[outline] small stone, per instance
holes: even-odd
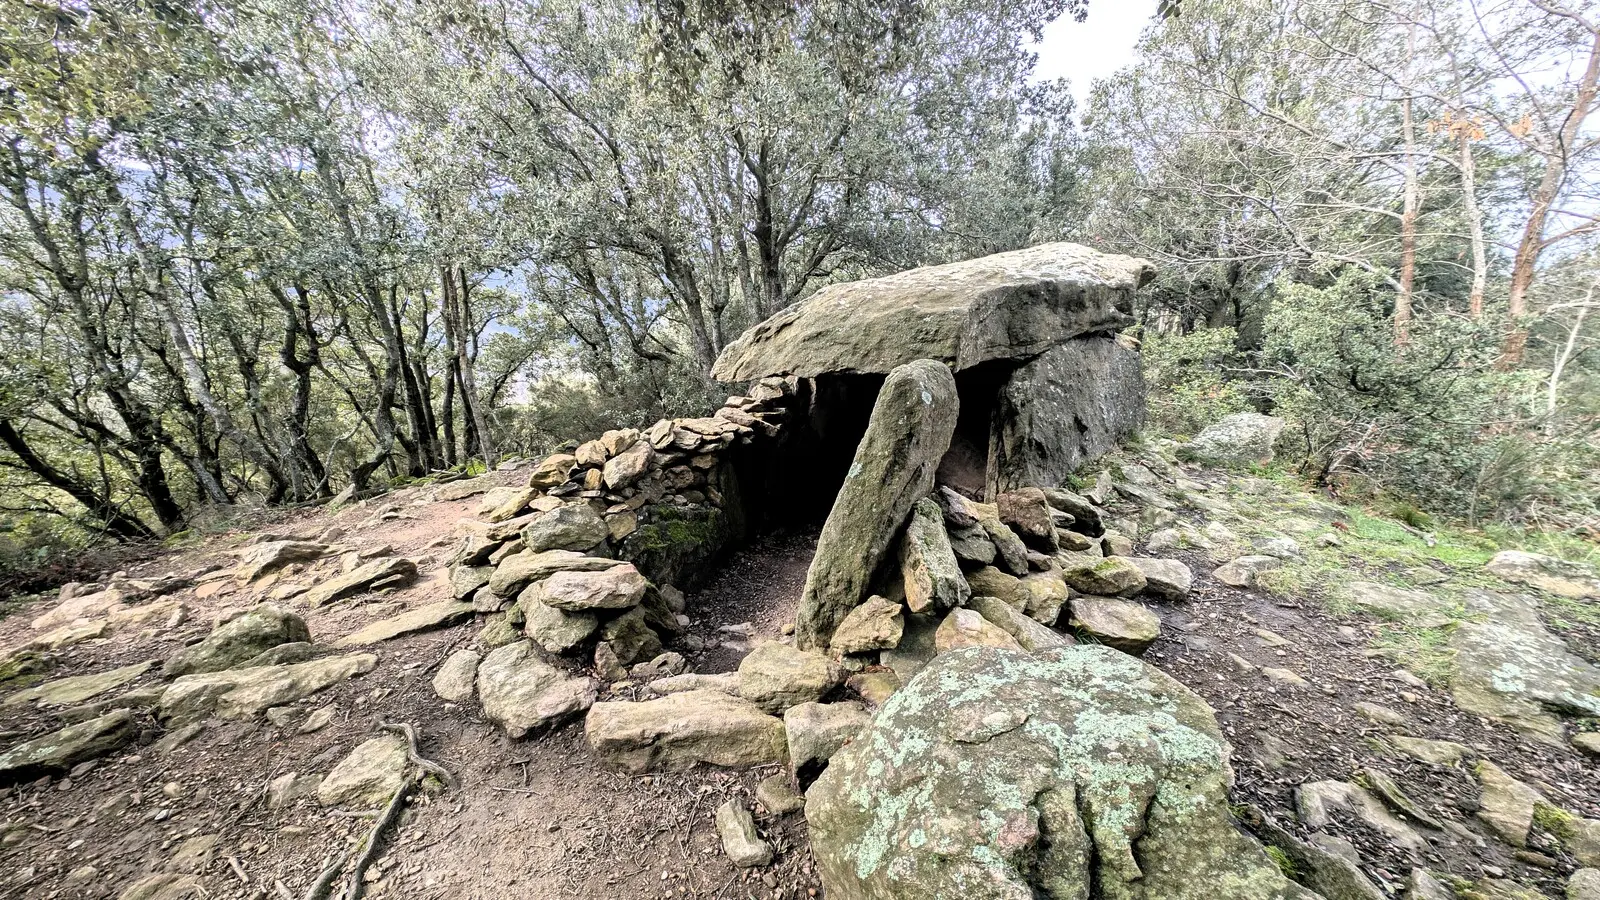
[[[1088,639],[1136,656],[1142,654],[1160,635],[1160,618],[1139,604],[1123,600],[1095,597],[1081,597],[1073,600],[1070,625]]]
[[[386,734],[369,740],[357,746],[324,777],[317,790],[318,800],[325,806],[348,804],[363,807],[374,807],[387,803],[402,784],[408,763],[406,741],[402,736]]]
[[[737,800],[729,800],[718,809],[716,816],[717,828],[724,852],[736,867],[747,868],[765,866],[771,862],[773,853],[771,845],[760,838],[749,810]]]
[[[440,698],[450,702],[464,702],[470,700],[475,694],[475,686],[477,671],[481,658],[479,654],[469,649],[462,649],[451,654],[439,668],[431,682],[436,693]]]
[[[1275,557],[1263,555],[1250,555],[1237,558],[1213,571],[1212,576],[1224,584],[1238,588],[1252,587],[1257,584],[1261,573],[1282,566],[1282,561]]]
[[[1529,832],[1532,828],[1536,807],[1545,802],[1539,792],[1515,779],[1487,760],[1478,762],[1476,770],[1482,789],[1477,817],[1499,837],[1515,848],[1526,847]]]
[[[1353,704],[1352,709],[1356,714],[1373,722],[1394,727],[1404,726],[1408,720],[1403,714],[1378,704],[1363,701]]]
[[[999,627],[990,622],[975,610],[960,608],[951,611],[939,626],[934,637],[935,649],[940,653],[964,647],[990,647],[1015,650],[1022,650],[1016,639]]]
[[[903,633],[904,623],[901,606],[881,596],[874,595],[846,615],[836,630],[830,642],[830,649],[837,653],[863,653],[897,646]]]
[[[758,785],[755,792],[755,799],[770,815],[781,816],[800,810],[804,804],[804,799],[793,787],[789,777],[784,774],[774,774],[762,780]]]
[[[1262,674],[1272,681],[1296,687],[1308,687],[1309,683],[1302,677],[1293,671],[1285,668],[1268,667],[1262,669]]]
[[[1473,753],[1468,747],[1455,742],[1417,738],[1404,735],[1392,735],[1387,739],[1399,751],[1420,761],[1436,765],[1454,765]]]
[[[1600,732],[1582,732],[1572,735],[1571,744],[1576,748],[1594,756],[1600,757]]]

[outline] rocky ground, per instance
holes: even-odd
[[[422,783],[366,876],[369,897],[801,897],[820,890],[802,815],[775,811],[781,799],[757,790],[782,766],[629,774],[596,758],[580,718],[546,734],[512,740],[474,702],[444,700],[436,683],[457,650],[486,650],[484,618],[456,607],[448,577],[456,521],[477,515],[483,487],[526,483],[527,471],[504,471],[474,484],[414,487],[330,513],[315,512],[179,548],[104,580],[122,593],[111,606],[40,597],[0,621],[6,697],[0,698],[0,769],[18,773],[0,796],[0,894],[22,897],[304,897],[330,862],[343,859],[379,818],[396,785],[382,759],[406,758],[405,741],[382,726],[407,723],[419,733],[417,752],[450,773]],[[1600,855],[1600,770],[1580,735],[1595,732],[1600,610],[1588,572],[1509,556],[1480,537],[1424,533],[1313,497],[1292,483],[1179,464],[1157,449],[1106,461],[1104,478],[1085,480],[1124,556],[1178,560],[1193,574],[1185,591],[1140,595],[1121,616],[1153,611],[1161,625],[1143,655],[1210,703],[1235,751],[1232,803],[1291,871],[1342,857],[1384,897],[1403,893],[1415,867],[1435,871],[1463,897],[1563,896],[1570,874]],[[673,642],[697,673],[732,672],[756,643],[790,631],[816,533],[771,534],[732,557],[685,605],[689,629]],[[157,697],[167,662],[262,600],[302,615],[311,641],[321,648],[288,682],[246,686],[260,708],[233,709],[202,690],[176,713]],[[100,722],[115,752],[90,752],[63,773],[29,771],[13,749],[77,721]],[[336,544],[339,549],[246,584],[234,576],[264,535]],[[753,810],[771,862],[735,867],[717,826],[728,799]],[[1128,620],[1101,629],[1084,604],[1077,632],[1082,640],[1123,641]],[[605,684],[599,700],[640,700],[650,696],[638,681]],[[293,587],[347,588],[314,607]],[[364,633],[408,613],[414,622]]]

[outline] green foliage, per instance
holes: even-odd
[[[1148,407],[1151,424],[1159,430],[1176,435],[1191,435],[1226,415],[1250,409],[1243,383],[1227,376],[1223,367],[1238,362],[1237,335],[1233,328],[1201,329],[1186,335],[1151,333],[1143,340],[1142,353],[1148,387]]]
[[[1267,855],[1287,879],[1298,882],[1303,874],[1290,856],[1280,846],[1268,844],[1264,848]]]
[[[1403,351],[1395,350],[1389,296],[1368,274],[1347,272],[1325,288],[1285,282],[1266,321],[1265,362],[1284,374],[1264,383],[1278,413],[1292,420],[1303,470],[1336,487],[1398,495],[1409,520],[1426,523],[1423,507],[1475,522],[1517,515],[1537,495],[1549,493],[1548,480],[1561,474],[1567,464],[1564,444],[1529,439],[1537,423],[1517,401],[1530,382],[1530,373],[1494,370],[1501,335],[1482,324],[1452,317],[1431,319]]]

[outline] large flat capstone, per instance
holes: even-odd
[[[960,371],[990,360],[1026,360],[1079,335],[1116,330],[1129,322],[1133,291],[1154,277],[1154,268],[1145,260],[1100,252],[1072,243],[1053,243],[957,263],[915,269],[882,278],[832,285],[757,325],[726,348],[713,369],[713,377],[725,382],[741,382],[772,375],[815,376],[824,373],[884,373],[916,359],[934,359]]]

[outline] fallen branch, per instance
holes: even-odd
[[[437,776],[449,789],[459,789],[459,781],[443,766],[421,756],[418,750],[418,737],[416,729],[408,723],[381,723],[380,729],[401,734],[406,738],[408,745],[407,753],[409,761],[425,772]]]
[[[343,857],[335,860],[323,870],[316,881],[311,885],[306,894],[304,900],[326,900],[329,891],[334,881],[349,861],[349,853]]]

